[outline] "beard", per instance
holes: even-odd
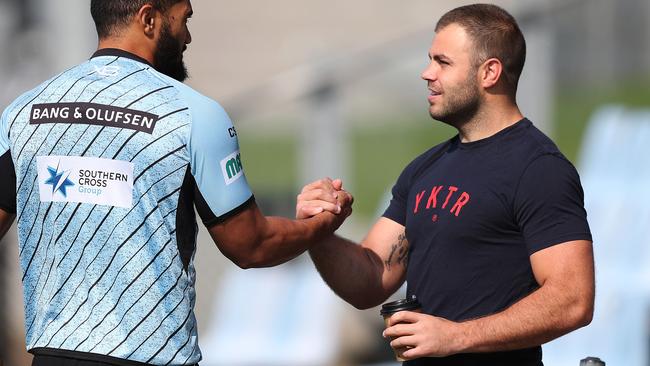
[[[154,55],[154,68],[158,71],[181,82],[187,79],[188,75],[187,69],[183,61],[183,54],[184,48],[178,47],[183,43],[175,38],[171,33],[169,24],[165,22],[162,27],[160,37]]]
[[[433,111],[430,107],[429,113],[432,118],[457,128],[470,121],[475,117],[481,104],[481,100],[478,87],[474,78],[474,73],[469,73],[468,78],[461,84],[448,89],[443,93],[446,97],[439,111]]]

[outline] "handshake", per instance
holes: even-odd
[[[327,232],[334,232],[339,227],[352,212],[353,196],[342,188],[343,183],[341,179],[336,179],[324,178],[311,183],[303,187],[301,193],[297,196],[296,213],[296,219],[308,219],[323,213],[323,220],[319,222],[321,223]]]

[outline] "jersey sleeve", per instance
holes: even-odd
[[[229,116],[219,104],[211,100],[195,104],[192,108],[192,122],[188,148],[190,156],[190,167],[191,173],[196,183],[195,202],[196,208],[204,223],[208,227],[220,222],[232,215],[253,200],[252,192],[247,182],[242,164],[237,135]]]
[[[16,178],[14,166],[10,150],[8,127],[6,119],[6,112],[4,112],[0,120],[0,170],[6,178],[0,179],[0,209],[1,209],[8,213],[15,214],[16,212]]]
[[[592,240],[587,218],[587,214],[584,208],[584,194],[577,171],[570,162],[560,155],[547,154],[539,157],[529,164],[521,177],[514,200],[515,217],[522,232],[530,254],[554,245],[573,240]]]

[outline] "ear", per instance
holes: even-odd
[[[157,15],[158,13],[151,4],[144,4],[140,9],[137,14],[137,20],[138,26],[142,29],[144,34],[148,37],[153,38],[155,35],[155,28],[159,25],[160,19]]]
[[[481,86],[486,89],[495,86],[499,81],[503,71],[503,66],[500,60],[496,58],[490,58],[481,65],[479,69],[479,74]]]

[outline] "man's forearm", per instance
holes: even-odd
[[[378,305],[390,295],[382,286],[382,280],[383,264],[380,258],[372,251],[348,240],[335,235],[333,235],[310,248],[309,253],[317,269],[324,280],[334,292],[347,302],[360,309],[365,309]]]
[[[458,338],[460,342],[458,352],[486,352],[512,350],[537,346],[552,340],[571,331],[589,324],[593,313],[593,294],[576,293],[574,289],[566,287],[556,287],[548,283],[500,313],[464,322],[459,324],[460,333]]]
[[[268,267],[278,265],[290,260],[301,254],[321,240],[328,234],[316,221],[322,218],[316,217],[304,220],[292,220],[281,217],[266,217],[266,223],[264,233],[256,248],[254,250],[252,267]],[[322,215],[331,215],[329,212]]]

